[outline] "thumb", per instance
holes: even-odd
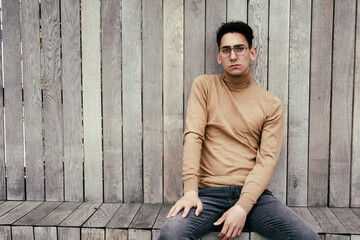
[[[195,215],[198,216],[203,210],[203,205],[201,201],[199,200],[197,204],[197,209],[196,207]]]
[[[215,226],[219,226],[220,225],[224,222],[226,218],[225,214],[224,213],[221,217],[221,218],[218,219],[214,224]]]

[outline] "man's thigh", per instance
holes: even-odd
[[[259,198],[257,202],[254,206],[247,218],[246,226],[250,231],[254,231],[270,239],[305,239],[309,240],[314,239],[319,239],[319,236],[299,217],[296,213],[273,196],[270,192],[266,190]]]

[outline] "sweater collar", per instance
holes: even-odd
[[[221,76],[221,77],[227,86],[231,89],[242,89],[246,88],[251,84],[252,80],[250,74],[250,72],[248,72],[242,75],[237,76],[233,76],[231,75],[225,71]]]

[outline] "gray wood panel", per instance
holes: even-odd
[[[109,240],[128,240],[128,232],[127,230],[119,229],[112,229],[106,228],[106,233],[105,231],[106,239]]]
[[[329,150],[330,124],[330,107],[331,85],[332,49],[333,9],[333,0],[313,0],[311,44],[311,70],[310,75],[311,79],[310,96],[309,125],[309,162],[308,185],[308,206],[326,206],[328,199]]]
[[[85,202],[73,212],[63,221],[59,224],[59,226],[64,227],[80,227],[96,210],[99,206],[101,209],[101,203],[97,202]]]
[[[58,230],[58,239],[61,240],[70,240],[68,239],[75,240],[80,240],[80,228],[72,228],[64,227],[60,227],[56,230]]]
[[[62,203],[60,202],[43,202],[43,203],[39,205],[39,206],[29,213],[14,223],[13,225],[30,226],[35,224],[40,221],[40,220],[46,216],[55,209]]]
[[[39,205],[42,203],[40,202],[30,201],[26,201],[19,205],[0,217],[0,225],[8,225],[12,224],[19,219],[25,215],[30,212]]]
[[[350,240],[350,236],[339,235],[327,234],[326,233],[325,238],[327,240]]]
[[[25,200],[24,187],[24,164],[23,153],[24,149],[23,142],[23,131],[22,120],[23,116],[22,105],[21,61],[20,44],[20,4],[16,1],[5,1],[2,5],[2,16],[3,55],[4,97],[4,102],[6,110],[5,117],[5,130],[6,134],[5,138],[6,148],[5,156],[6,162],[6,172],[7,180],[6,184],[7,188],[7,200]]]
[[[3,203],[0,206],[0,216],[2,216],[4,214],[17,206],[23,202],[21,201],[7,201]]]
[[[321,232],[322,232],[322,230],[319,225],[316,221],[311,213],[307,208],[303,207],[292,207],[292,210],[302,218],[314,231],[318,233]]]
[[[151,239],[151,231],[147,230],[131,229],[129,229],[128,235],[129,239]]]
[[[90,201],[103,201],[102,162],[102,133],[101,110],[101,70],[100,41],[100,1],[91,1],[81,0],[81,20],[82,42],[82,72],[83,94],[83,102],[84,146],[85,200]]]
[[[143,16],[143,67],[143,136],[143,159],[144,169],[143,173],[144,185],[144,203],[163,203],[163,192],[162,177],[163,167],[162,161],[163,151],[162,134],[163,130],[162,105],[162,20],[162,0],[148,0],[142,2]]]
[[[344,227],[330,210],[329,208],[323,207],[310,207],[309,209],[312,214],[317,222],[321,228],[323,233],[346,233],[347,231]]]
[[[349,239],[354,240],[360,240],[360,235],[351,235],[351,238]]]
[[[354,88],[353,115],[352,150],[352,171],[351,175],[352,177],[351,182],[352,180],[351,191],[351,207],[360,207],[360,46],[360,11],[359,0],[357,4],[356,42],[355,63],[355,73]]]
[[[34,227],[34,239],[39,240],[56,240],[57,238],[57,231],[56,227]]]
[[[289,37],[290,3],[289,1],[284,0],[270,3],[269,28],[269,61],[268,90],[280,98],[283,104],[284,118],[284,128],[283,141],[281,150],[278,161],[271,180],[269,186],[278,199],[284,203],[286,202],[287,164],[287,134],[288,126],[287,128],[288,120],[287,115],[288,97],[288,78],[289,50],[288,52],[289,44]]]
[[[21,2],[22,41],[23,73],[24,103],[24,118],[25,140],[26,183],[26,200],[45,200],[43,156],[42,116],[41,82],[40,59],[40,37],[39,14],[39,3],[32,1],[26,0]]]
[[[152,239],[157,240],[155,239],[159,239],[160,235],[160,230],[152,230],[151,232],[152,236],[151,234]]]
[[[33,227],[31,226],[12,226],[11,230],[12,232],[12,239],[15,240],[32,240],[34,239],[33,232]]]
[[[170,210],[172,206],[173,205],[165,204],[163,205],[162,205],[161,209],[156,219],[155,223],[153,227],[153,229],[161,229],[161,228],[163,224],[166,220],[166,217]]]
[[[350,203],[350,185],[351,159],[352,113],[354,72],[355,20],[356,1],[352,0],[344,4],[338,1],[335,2],[334,17],[333,70],[331,116],[331,134],[330,157],[330,179],[329,206],[348,207]]]
[[[106,226],[108,228],[128,228],[132,221],[134,217],[140,208],[141,206],[141,204],[126,204],[126,203],[121,206],[110,221]]]
[[[11,227],[9,226],[0,226],[0,239],[7,240],[11,240]]]
[[[122,43],[123,69],[122,75],[123,83],[123,156],[124,172],[124,202],[143,202],[143,185],[142,176],[143,172],[142,155],[142,122],[141,99],[141,87],[142,87],[141,72],[141,0],[132,1],[128,0],[122,1]]]
[[[246,0],[227,0],[227,22],[232,21],[242,21],[246,23],[247,21],[248,6],[248,1]]]
[[[5,170],[5,147],[4,136],[5,138],[4,131],[4,96],[3,91],[4,87],[3,83],[2,64],[2,57],[0,57],[0,102],[1,100],[0,109],[0,199],[6,200],[6,180],[5,175],[6,177]],[[0,20],[0,24],[2,24],[1,19]]]
[[[62,56],[62,73],[63,95],[64,149],[64,167],[65,201],[83,201],[83,167],[82,144],[82,128],[81,87],[80,30],[79,1],[72,0],[61,1],[61,12]]]
[[[163,67],[163,94],[164,134],[163,138],[164,148],[164,202],[173,202],[183,195],[182,180],[182,158],[183,114],[183,39],[184,35],[183,28],[183,1],[179,0],[165,0],[163,3],[164,14],[163,27],[164,40],[163,51],[164,60]]]
[[[218,48],[216,40],[216,31],[222,24],[226,22],[226,0],[206,0],[206,10],[205,17],[206,15],[205,28],[205,32],[206,36],[205,43],[205,74],[219,74],[223,72],[222,65],[218,64],[216,56],[216,51],[218,51]]]
[[[122,149],[122,117],[121,66],[121,36],[120,21],[121,17],[120,0],[114,0],[110,1],[101,1],[102,25],[102,81],[103,93],[102,97],[103,125],[103,138],[104,170],[104,202],[121,202],[123,198]]]
[[[288,143],[288,167],[287,204],[291,206],[307,206],[307,201],[308,143],[309,101],[310,69],[310,51],[311,17],[311,0],[303,1],[291,1],[290,36],[290,52],[289,75],[289,99],[288,108],[289,114]]]
[[[105,239],[105,231],[104,229],[86,228],[81,228],[81,239],[92,239],[101,240]]]
[[[52,212],[36,224],[34,225],[39,226],[56,226],[58,225],[82,204],[79,202],[64,202],[59,206]]]
[[[360,208],[352,208],[352,210],[360,219]]]
[[[268,83],[267,75],[268,67],[267,69],[268,55],[268,26],[269,2],[260,0],[249,0],[248,17],[248,24],[252,27],[253,31],[254,38],[253,43],[253,47],[256,47],[258,49],[258,53],[257,57],[255,61],[251,63],[250,68],[251,75],[253,80],[267,90],[267,81]]]
[[[349,208],[332,208],[330,209],[332,212],[342,224],[348,231],[348,233],[353,234],[360,234],[360,218],[356,216],[356,214]]]
[[[60,34],[59,0],[52,0],[50,1],[45,1],[41,3],[41,9],[42,49],[41,61],[43,73],[43,114],[44,140],[45,170],[45,192],[46,200],[51,201],[60,201],[64,200],[63,191],[63,118],[61,100],[61,73],[60,50],[61,43]]]
[[[120,203],[105,203],[101,205],[101,206],[85,223],[82,227],[97,228],[104,228],[106,225],[111,219],[117,211],[121,205]]]
[[[143,204],[136,215],[129,227],[129,228],[138,229],[151,229],[154,224],[162,205],[160,204]]]
[[[185,16],[184,23],[184,121],[185,119],[187,110],[188,100],[190,93],[192,84],[195,78],[205,72],[205,6],[205,1],[201,0],[191,0],[189,1],[185,1],[184,6],[184,11]]]

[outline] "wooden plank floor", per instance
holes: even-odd
[[[56,237],[76,239],[107,239],[112,236],[116,236],[120,239],[156,239],[159,235],[161,227],[171,206],[167,204],[140,204],[88,202],[68,202],[4,201],[0,203],[0,238],[6,236],[23,237],[29,234],[34,234],[34,238],[48,236],[56,239]],[[358,239],[360,236],[360,208],[338,208],[316,207],[293,207],[292,209],[306,221],[317,233],[322,234],[330,238],[344,237],[352,235],[352,239]],[[253,233],[247,233],[242,235],[239,239],[249,239],[248,235],[252,239],[263,239]],[[211,233],[202,239],[215,239],[216,233]]]

